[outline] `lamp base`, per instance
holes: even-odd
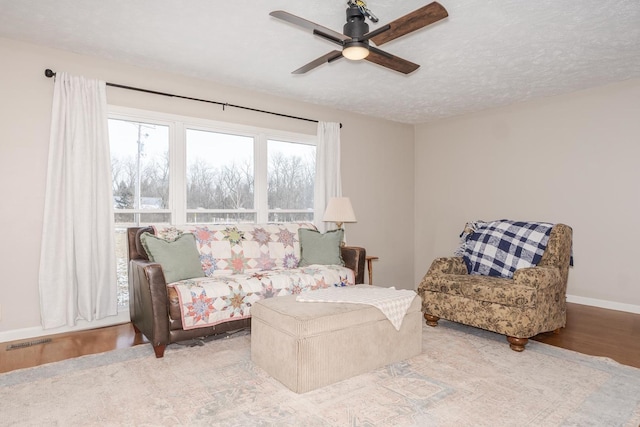
[[[342,226],[343,224],[343,222],[336,222],[336,225],[338,230],[341,229],[343,230],[343,238],[340,244],[341,247],[345,247],[346,245],[345,237],[346,239],[346,237],[344,233],[346,233],[345,232]]]

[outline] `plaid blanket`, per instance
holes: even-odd
[[[538,222],[521,222],[505,220],[488,222],[477,221],[472,223],[468,223],[462,235],[463,243],[457,254],[462,255],[469,274],[511,278],[517,269],[532,267],[539,263],[546,248],[553,224]]]

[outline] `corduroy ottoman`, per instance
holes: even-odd
[[[294,392],[303,393],[367,372],[388,364],[398,362],[419,354],[422,349],[422,318],[420,298],[416,297],[412,302],[403,320],[400,330],[396,330],[392,324],[378,308],[363,304],[312,302],[296,302],[296,294],[260,300],[252,306],[251,347],[252,361]]]

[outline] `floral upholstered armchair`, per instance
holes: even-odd
[[[510,273],[503,269],[496,275],[495,266],[487,267],[482,250],[492,253],[513,245],[511,241],[491,248],[496,242],[495,236],[480,233],[479,238],[469,239],[479,232],[465,229],[467,236],[467,249],[462,256],[435,259],[419,285],[418,292],[422,299],[422,308],[427,325],[436,326],[440,318],[476,327],[506,335],[511,348],[516,351],[523,351],[529,338],[543,332],[557,331],[566,324],[566,290],[569,266],[572,262],[572,228],[563,224],[548,224],[547,238],[538,248],[538,259],[533,260],[532,266],[522,268],[522,263],[513,265]],[[469,253],[470,246],[481,251],[473,256]],[[496,257],[503,260],[510,258],[504,255]],[[510,221],[506,221],[511,224],[523,224]]]

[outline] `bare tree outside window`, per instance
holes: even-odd
[[[111,154],[114,205],[115,209],[167,209],[169,197],[169,160],[168,127],[123,120],[109,119]]]
[[[297,143],[268,140],[268,173],[267,177],[268,187],[268,198],[269,220],[274,222],[313,221],[316,146]]]
[[[117,276],[118,280],[118,304],[122,307],[128,305],[127,253],[126,228],[144,223],[159,222],[170,222],[170,214],[156,212],[169,208],[169,132],[167,126],[157,125],[125,120],[109,119],[109,127],[112,171],[112,183],[115,215]]]
[[[229,217],[225,211],[255,210],[254,147],[255,141],[253,137],[189,129],[186,132],[187,170],[186,174],[188,222],[213,222],[246,221],[255,222],[255,214],[245,215],[241,218],[237,216]],[[211,210],[218,211],[216,216]]]

